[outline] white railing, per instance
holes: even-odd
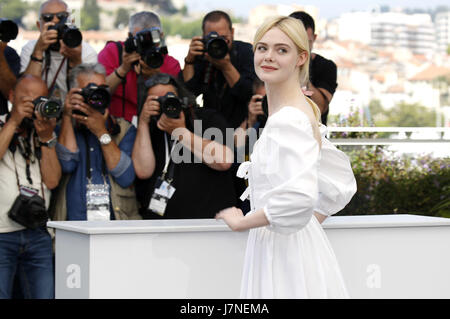
[[[450,127],[333,127],[329,126],[327,137],[336,145],[388,145],[410,143],[450,143]],[[392,133],[391,138],[330,138],[332,133],[345,133],[353,133],[357,132],[362,133]]]

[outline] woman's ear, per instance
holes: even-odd
[[[298,56],[298,60],[296,66],[299,67],[300,67],[306,63],[309,53],[306,51],[302,51]]]

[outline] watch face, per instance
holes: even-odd
[[[101,144],[106,145],[110,143],[111,141],[111,136],[108,134],[103,134],[100,138],[100,142]]]

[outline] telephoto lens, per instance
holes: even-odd
[[[67,25],[66,22],[67,19],[63,19],[55,25],[48,28],[50,30],[56,30],[58,34],[58,41],[50,46],[50,50],[55,51],[60,51],[60,45],[59,40],[63,39],[63,42],[67,47],[72,48],[78,47],[82,42],[82,35],[80,31],[76,26],[72,25]]]
[[[181,99],[179,99],[173,92],[169,92],[163,96],[158,98],[157,100],[160,104],[161,112],[165,114],[170,118],[179,118],[180,113],[183,107],[183,103]]]
[[[62,108],[61,104],[58,100],[52,99],[42,96],[41,96],[36,99],[33,102],[35,109],[42,117],[49,118],[59,118],[61,114],[62,110]]]
[[[0,18],[0,40],[3,42],[8,42],[12,40],[17,39],[16,38],[18,34],[18,27],[16,23],[14,21],[6,19]]]
[[[228,51],[228,45],[224,37],[220,36],[218,33],[213,31],[214,32],[211,32],[203,38],[203,42],[205,47],[205,52],[207,52],[212,58],[217,59],[222,59],[227,55]]]

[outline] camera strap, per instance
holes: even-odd
[[[169,153],[169,145],[168,140],[167,133],[164,133],[165,143],[165,166],[164,166],[161,178],[166,181],[170,184],[173,180],[174,170],[174,165],[169,165],[173,162],[172,161],[171,155],[177,143],[178,142],[174,141]]]
[[[20,181],[17,169],[15,158],[15,152],[12,152],[13,161],[15,170],[16,180],[18,188],[20,194],[24,194],[25,193],[30,197],[34,195],[32,189],[28,187],[21,187],[20,185]],[[30,175],[30,159],[25,158],[26,162],[26,170],[27,178],[31,185],[33,185],[33,182]],[[39,170],[41,177],[41,184],[40,182],[41,188],[42,196],[45,202],[45,195],[43,187],[42,174],[42,173],[40,169],[40,161],[38,162],[39,166]],[[20,147],[19,150],[20,152]]]
[[[64,57],[59,66],[50,86],[49,87],[49,92],[48,96],[52,96],[55,86],[56,81],[64,63],[65,63],[67,59],[68,58]],[[48,74],[50,69],[51,63],[51,54],[49,49],[45,53],[45,78],[45,82],[48,83]],[[69,87],[66,88],[69,90]],[[68,74],[66,74],[67,78]]]

